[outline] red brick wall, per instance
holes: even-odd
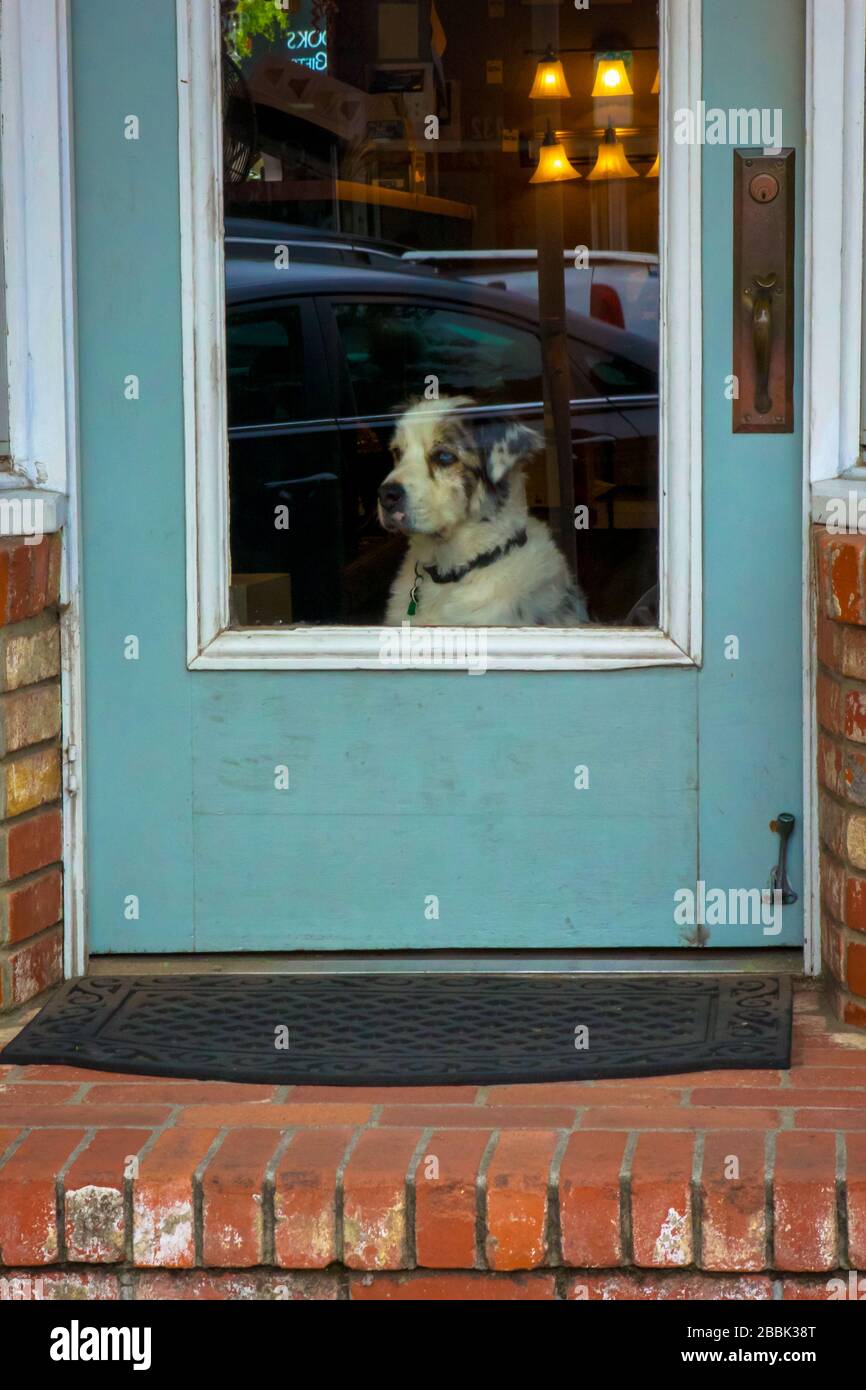
[[[821,907],[823,963],[837,1015],[844,1021],[866,1027],[866,536],[830,533],[823,527],[815,527],[818,594],[817,644],[818,650],[817,693]]]
[[[61,724],[59,612],[60,536],[49,536],[30,546],[20,539],[0,539],[0,1014],[17,1008],[62,978]]]

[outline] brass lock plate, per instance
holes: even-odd
[[[733,432],[738,433],[793,433],[795,150],[785,149],[768,154],[760,149],[734,150],[733,162],[734,252],[733,275]]]

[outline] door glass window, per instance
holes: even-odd
[[[657,0],[596,0],[588,7],[504,0],[293,0],[284,6],[220,0],[223,96],[225,250],[228,322],[232,608],[234,625],[393,625],[401,621],[448,626],[653,626],[657,621],[659,581],[658,356],[659,328],[659,35]]]

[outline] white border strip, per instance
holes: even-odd
[[[215,0],[178,0],[179,146],[184,403],[186,458],[187,608],[188,660],[191,667],[209,642],[228,627],[229,558],[227,400],[225,360],[225,301],[223,250],[221,93],[219,8]]]
[[[840,476],[859,463],[864,330],[863,311],[864,102],[866,98],[866,0],[808,0],[806,44],[805,282],[804,347],[803,584],[802,629],[803,647],[804,875],[804,964],[807,975],[821,974],[820,891],[820,856],[818,828],[816,678],[816,615],[812,523],[831,495],[846,498],[860,483]]]
[[[3,230],[9,342],[14,346],[9,359],[10,444],[15,472],[0,477],[0,485],[13,500],[43,497],[57,524],[63,522],[61,594],[61,687],[63,746],[64,971],[67,977],[83,974],[86,967],[85,824],[83,761],[84,699],[82,665],[75,236],[69,0],[4,0],[0,10]],[[20,490],[23,478],[31,486],[28,494]]]
[[[62,230],[61,234],[65,372],[64,377],[66,437],[66,517],[62,537],[61,612],[61,686],[64,771],[63,796],[64,906],[64,973],[66,979],[85,974],[88,958],[86,875],[85,727],[85,697],[83,632],[81,498],[78,396],[76,223],[73,142],[73,103],[71,83],[71,9],[68,0],[58,0],[57,59]]]
[[[220,46],[218,7],[215,0],[177,0],[178,30],[180,172],[187,523],[187,654],[192,669],[408,669],[384,664],[380,658],[381,628],[320,628],[229,631],[228,456],[225,362]],[[660,475],[661,481],[662,632],[582,629],[493,629],[486,632],[489,669],[601,669],[701,662],[701,493],[702,437],[701,363],[702,345],[700,147],[675,144],[673,113],[682,106],[697,109],[701,78],[701,0],[662,0],[661,40],[664,83],[660,139],[663,165],[661,227],[662,266]]]
[[[660,69],[665,75],[660,102],[660,147],[664,173],[661,182],[661,279],[664,296],[660,328],[662,351],[660,418],[661,524],[662,626],[697,664],[702,658],[702,622],[703,336],[702,247],[703,241],[701,144],[681,145],[674,142],[675,113],[685,107],[696,112],[702,96],[702,0],[663,0],[660,9],[661,40]]]
[[[478,664],[478,635],[483,643],[485,670],[600,670],[669,665],[690,667],[694,661],[659,630],[643,629],[626,634],[616,629],[544,629],[541,638],[535,629],[468,629],[467,658],[413,658],[404,664],[391,663],[382,653],[386,637],[396,629],[361,627],[321,627],[298,631],[304,642],[285,640],[296,635],[271,628],[232,630],[218,634],[193,663],[196,669],[360,669],[384,671],[413,669],[460,670],[474,669]],[[412,630],[414,636],[440,630],[427,628]],[[459,640],[452,641],[455,653],[461,649]],[[464,629],[448,629],[459,638]]]
[[[860,451],[860,401],[861,395],[864,168],[864,94],[866,90],[866,0],[808,0],[806,98],[804,419],[807,476],[812,482],[835,477],[858,463]]]
[[[2,79],[0,83],[0,134],[7,333],[13,351],[8,355],[9,443],[14,472],[0,476],[0,487],[20,487],[23,478],[32,486],[63,493],[67,491],[67,459],[71,426],[65,382],[71,365],[68,354],[72,337],[67,266],[68,218],[67,0],[4,0],[0,9],[0,46],[2,50]]]

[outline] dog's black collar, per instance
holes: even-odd
[[[481,553],[464,565],[444,572],[435,565],[422,567],[434,582],[438,584],[454,583],[462,579],[475,569],[486,568],[513,550],[520,548],[527,543],[527,530],[523,528],[506,542],[489,551]]]

